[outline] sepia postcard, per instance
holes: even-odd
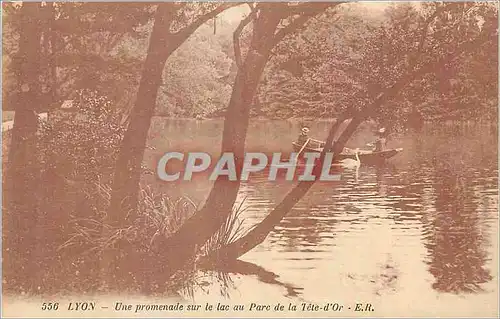
[[[444,2],[297,1],[289,2],[40,2],[2,1],[2,318],[255,318],[388,318],[433,318],[440,317],[499,318],[498,61],[498,1]]]

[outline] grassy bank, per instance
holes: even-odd
[[[42,122],[38,131],[35,146],[31,146],[29,166],[19,166],[23,179],[17,186],[28,185],[29,192],[14,191],[16,183],[11,180],[6,162],[10,148],[11,132],[3,133],[2,155],[3,191],[3,274],[4,292],[13,294],[34,295],[50,295],[61,291],[82,294],[121,292],[175,296],[191,290],[197,279],[196,261],[203,255],[221,245],[231,236],[221,235],[233,229],[225,224],[207,245],[192,252],[193,258],[170,278],[162,280],[161,265],[165,258],[176,258],[161,255],[161,247],[155,247],[157,237],[170,237],[197,209],[197,205],[184,196],[174,197],[153,191],[151,187],[142,185],[136,214],[137,218],[126,225],[117,226],[107,219],[114,165],[124,129],[120,124],[120,115],[114,112],[102,98],[90,95],[80,102],[78,116],[72,113],[63,117]]]

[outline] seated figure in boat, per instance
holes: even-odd
[[[374,151],[377,152],[383,151],[386,145],[386,129],[384,128],[380,128],[376,133],[377,138],[374,144],[375,144],[375,146]]]
[[[303,127],[299,136],[297,142],[299,145],[303,145],[309,138],[308,136],[309,128],[305,127]]]

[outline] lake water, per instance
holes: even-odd
[[[373,315],[410,316],[438,315],[485,316],[498,315],[498,176],[497,127],[475,125],[460,126],[450,125],[427,125],[421,130],[392,135],[387,147],[403,147],[404,151],[388,161],[386,165],[376,167],[361,165],[358,172],[345,169],[340,182],[317,182],[262,244],[241,258],[242,263],[229,274],[228,288],[222,291],[230,301],[279,301],[285,304],[307,302],[372,303],[376,310]],[[198,121],[155,118],[150,133],[149,145],[156,149],[146,152],[145,164],[154,170],[159,157],[166,151],[199,151],[219,154],[223,122],[218,120]],[[262,220],[295,184],[287,181],[267,182],[267,173],[253,175],[249,182],[242,184],[238,197],[244,208],[244,225],[249,226]],[[247,140],[247,150],[265,152],[291,152],[291,141],[297,137],[300,127],[297,121],[252,121]],[[201,205],[212,185],[202,176],[192,181],[172,184],[160,182],[151,174],[143,179],[171,196],[187,195]],[[219,283],[207,275],[205,284],[195,291],[195,299],[223,300]],[[356,132],[347,147],[362,147],[374,139],[368,126]],[[326,136],[329,122],[312,123],[310,135],[322,139]],[[357,313],[343,312],[316,315],[321,316],[353,316]]]

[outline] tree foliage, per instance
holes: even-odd
[[[231,91],[231,85],[222,79],[230,73],[233,62],[224,50],[223,46],[228,37],[228,27],[213,35],[213,26],[205,25],[198,30],[176,51],[172,55],[167,62],[163,76],[164,82],[160,90],[158,107],[156,111],[157,115],[188,117],[205,116],[216,110],[223,108],[227,105]]]
[[[346,110],[356,111],[363,108],[373,96],[396,81],[399,76],[411,68],[416,68],[432,61],[435,56],[457,50],[461,44],[472,39],[482,33],[496,34],[497,9],[489,4],[454,4],[428,3],[418,4],[403,3],[389,5],[381,19],[366,19],[366,15],[350,6],[333,25],[327,13],[314,21],[298,36],[282,44],[271,62],[259,99],[261,115],[278,118],[327,116],[334,117]],[[466,54],[453,62],[441,66],[436,72],[410,84],[396,99],[385,104],[378,117],[388,122],[404,124],[411,118],[433,119],[438,118],[476,118],[486,113],[491,117],[496,111],[496,93],[495,68],[486,66],[496,65],[497,41],[488,41],[475,52]]]
[[[39,157],[40,171],[42,176],[46,174],[52,177],[61,178],[74,182],[83,183],[88,187],[98,181],[109,181],[114,165],[119,144],[123,136],[124,127],[120,125],[120,117],[118,112],[112,108],[112,102],[95,91],[85,90],[80,90],[70,112],[62,110],[52,115],[50,119],[42,122],[38,134]]]
[[[42,99],[39,108],[41,112],[59,106],[62,100],[75,98],[75,90],[84,89],[96,90],[120,105],[127,105],[130,90],[137,85],[142,61],[134,51],[119,50],[126,44],[147,37],[147,27],[152,15],[151,5],[126,3],[78,3],[50,2],[42,5],[41,10],[42,35],[40,40],[42,49],[38,61],[41,72],[39,80],[42,87]],[[6,82],[3,87],[4,99],[3,109],[11,109],[19,97],[20,86],[14,75],[20,70],[18,38],[21,31],[20,18],[22,6],[14,3],[5,3],[3,7],[4,24],[6,31],[3,38],[4,69]]]

